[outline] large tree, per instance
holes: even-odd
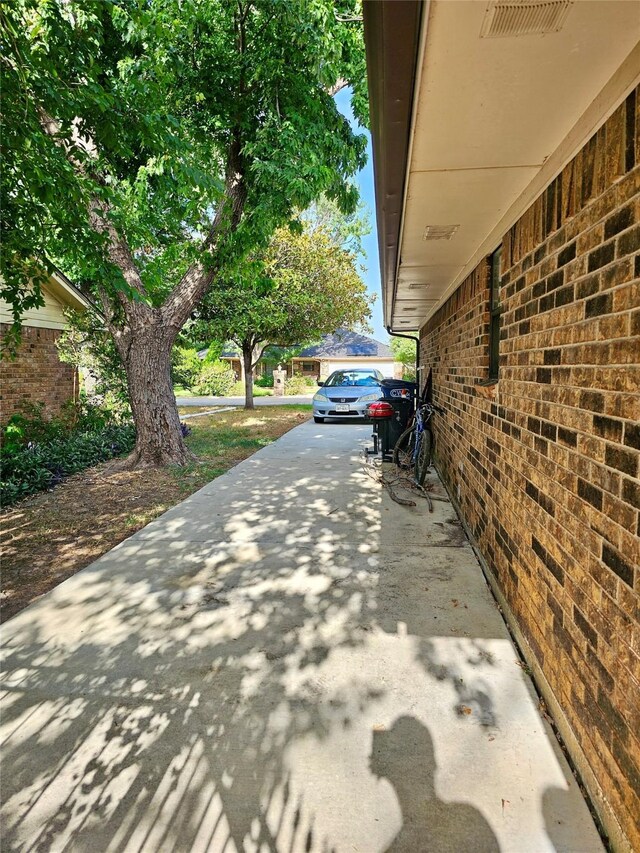
[[[38,272],[60,261],[84,290],[97,299],[126,371],[130,402],[137,429],[137,444],[130,464],[182,463],[187,459],[170,380],[170,351],[177,334],[214,282],[247,251],[266,245],[275,228],[323,192],[346,210],[354,208],[358,195],[348,179],[364,164],[364,138],[354,134],[331,97],[345,82],[353,85],[355,114],[365,116],[364,67],[360,24],[352,19],[358,0],[36,0],[15,0],[2,6],[3,174],[3,237],[2,296],[13,304],[17,322],[23,309],[40,301]]]
[[[229,280],[219,284],[204,301],[200,312],[212,339],[232,340],[241,350],[245,385],[245,408],[253,408],[253,369],[267,345],[289,347],[314,341],[342,326],[351,327],[364,324],[370,315],[371,298],[359,273],[354,253],[336,243],[335,234],[316,224],[300,234],[283,227],[275,233],[265,253],[258,260],[250,257],[234,271]]]

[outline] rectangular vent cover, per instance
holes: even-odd
[[[501,37],[516,37],[530,35],[540,35],[559,31],[563,27],[570,9],[573,4],[573,0],[493,0],[488,7],[480,34],[482,38]]]
[[[427,225],[424,230],[423,239],[426,240],[450,240],[458,230],[459,225],[449,225],[445,226],[433,225]]]

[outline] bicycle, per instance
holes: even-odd
[[[422,487],[431,462],[434,441],[430,423],[434,413],[445,414],[445,409],[430,402],[422,402],[417,407],[413,422],[399,437],[393,451],[393,461],[398,467],[407,469],[413,467],[415,481],[418,486]]]

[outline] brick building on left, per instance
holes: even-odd
[[[78,397],[78,378],[76,368],[60,361],[56,344],[67,323],[64,310],[70,308],[84,313],[91,304],[61,272],[55,272],[41,288],[45,303],[42,307],[25,312],[22,318],[22,334],[21,343],[13,359],[6,352],[0,361],[0,423],[5,424],[12,415],[22,410],[30,404],[44,403],[46,415],[57,415],[65,403]],[[11,307],[0,299],[0,338],[4,339],[12,321]]]

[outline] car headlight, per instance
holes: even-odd
[[[359,402],[370,402],[378,400],[381,396],[379,392],[374,393],[370,393],[366,395],[359,398]]]
[[[315,394],[313,398],[314,401],[323,402],[327,400],[327,396],[323,389],[319,389]]]

